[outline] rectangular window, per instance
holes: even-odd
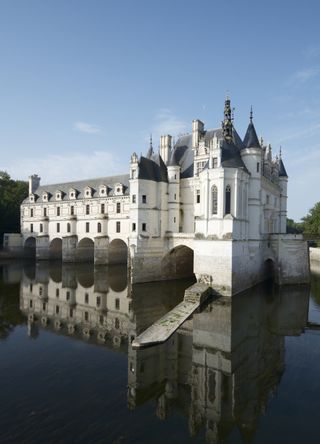
[[[104,323],[104,318],[101,314],[99,318],[100,325],[103,325]]]
[[[66,300],[69,301],[70,299],[70,291],[67,291],[66,294]]]
[[[90,213],[90,205],[86,205],[86,215],[89,215]]]
[[[132,203],[136,203],[136,195],[134,195],[136,194],[132,195]]]
[[[142,203],[146,204],[147,202],[147,196],[146,195],[142,195]]]
[[[55,310],[56,314],[59,314],[59,306],[57,305]]]
[[[86,231],[88,234],[90,230],[90,226],[89,222],[86,222]]]
[[[73,215],[74,215],[74,208],[73,204],[70,208],[70,214]]]
[[[120,213],[121,211],[121,203],[119,202],[117,202],[116,207],[116,213]]]
[[[29,290],[32,294],[33,289],[33,285],[32,282],[29,286]]]
[[[213,159],[213,168],[217,168],[218,164],[218,160],[215,156]]]
[[[86,312],[84,312],[84,316],[86,322],[87,321],[89,320],[89,314],[86,310]]]
[[[89,294],[87,293],[85,293],[85,303],[88,304],[89,302]]]
[[[96,298],[96,306],[99,307],[101,306],[101,298],[102,297],[98,296]]]
[[[58,298],[60,294],[59,288],[56,288],[56,297]]]
[[[105,205],[103,202],[101,205],[100,211],[101,209],[100,213],[101,211],[101,214],[104,214],[105,212]]]
[[[43,225],[44,224],[40,223],[40,233],[44,232],[43,231]]]
[[[269,195],[266,195],[266,204],[269,204],[270,199]]]
[[[57,223],[56,227],[57,229],[56,230],[58,234],[60,231],[60,223]]]
[[[115,300],[115,309],[119,310],[120,308],[120,300],[121,299],[117,298]]]
[[[132,223],[132,231],[135,232],[136,230],[136,223]]]
[[[174,194],[174,200],[176,200],[176,194]]]
[[[46,217],[47,217],[47,209],[45,206],[43,209],[43,216]]]
[[[119,233],[120,233],[121,225],[120,226],[120,221],[117,221],[116,224],[116,232]]]
[[[33,233],[33,225],[31,222],[30,227],[30,232]]]
[[[146,223],[142,223],[142,231],[146,232]]]
[[[60,207],[59,205],[56,209],[57,216],[60,216]]]
[[[73,316],[73,310],[74,309],[70,308],[69,315],[70,318],[74,317]]]
[[[43,292],[43,289],[40,285],[39,290],[39,296],[42,296]]]
[[[174,223],[176,223],[176,217],[172,218],[174,219]]]
[[[259,173],[260,169],[260,164],[261,163],[257,162],[257,173]]]
[[[31,207],[30,212],[30,217],[33,217],[34,215],[34,211]]]
[[[46,302],[45,304],[44,302],[42,308],[44,312],[46,309]]]
[[[31,299],[29,302],[29,307],[32,308],[33,306],[33,302]]]
[[[196,203],[200,203],[200,190],[196,190]]]

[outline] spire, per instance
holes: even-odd
[[[224,113],[224,119],[222,123],[223,134],[225,139],[227,143],[231,143],[233,139],[233,126],[232,121],[233,119],[231,106],[230,102],[230,98],[227,96],[225,100]]]
[[[247,148],[261,148],[256,132],[253,122],[253,110],[251,105],[250,114],[250,120],[244,139],[244,147]]]
[[[152,157],[154,153],[153,150],[152,135],[151,133],[150,135],[150,143],[149,148],[147,154],[146,158],[147,157],[148,159],[152,159],[150,158]]]
[[[279,158],[279,177],[288,177],[284,164],[282,160],[282,149],[280,145]]]

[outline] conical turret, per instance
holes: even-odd
[[[261,148],[256,132],[253,122],[253,117],[252,108],[251,106],[250,116],[250,120],[244,139],[244,148]]]

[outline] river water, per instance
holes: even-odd
[[[130,342],[141,332],[182,300],[185,288],[192,284],[192,280],[186,280],[128,286],[125,267],[94,267],[87,265],[71,265],[11,262],[0,266],[0,443],[7,443],[240,443],[320,443],[320,330],[308,328],[308,321],[320,323],[320,277],[313,276],[311,288],[297,286],[280,289],[269,284],[262,285],[234,298],[212,300],[181,327],[165,344],[140,350],[132,350]]]

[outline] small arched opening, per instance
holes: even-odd
[[[31,236],[26,239],[24,245],[24,256],[30,258],[35,258],[36,254],[36,241],[35,237]]]
[[[114,239],[109,245],[109,265],[118,264],[122,264],[127,265],[128,253],[128,249],[127,245],[123,240],[119,239]]]
[[[58,238],[54,238],[50,243],[49,248],[49,256],[50,260],[61,260],[62,258],[62,239]]]
[[[275,274],[275,270],[274,261],[270,258],[266,260],[264,264],[264,269],[265,279],[268,280],[274,280]]]
[[[94,243],[91,239],[87,238],[82,238],[78,243],[76,250],[76,262],[93,262],[94,260]]]
[[[169,279],[176,279],[188,277],[193,277],[194,275],[193,269],[194,265],[194,253],[192,249],[186,246],[177,246],[164,256],[162,260],[161,267],[162,277]]]

